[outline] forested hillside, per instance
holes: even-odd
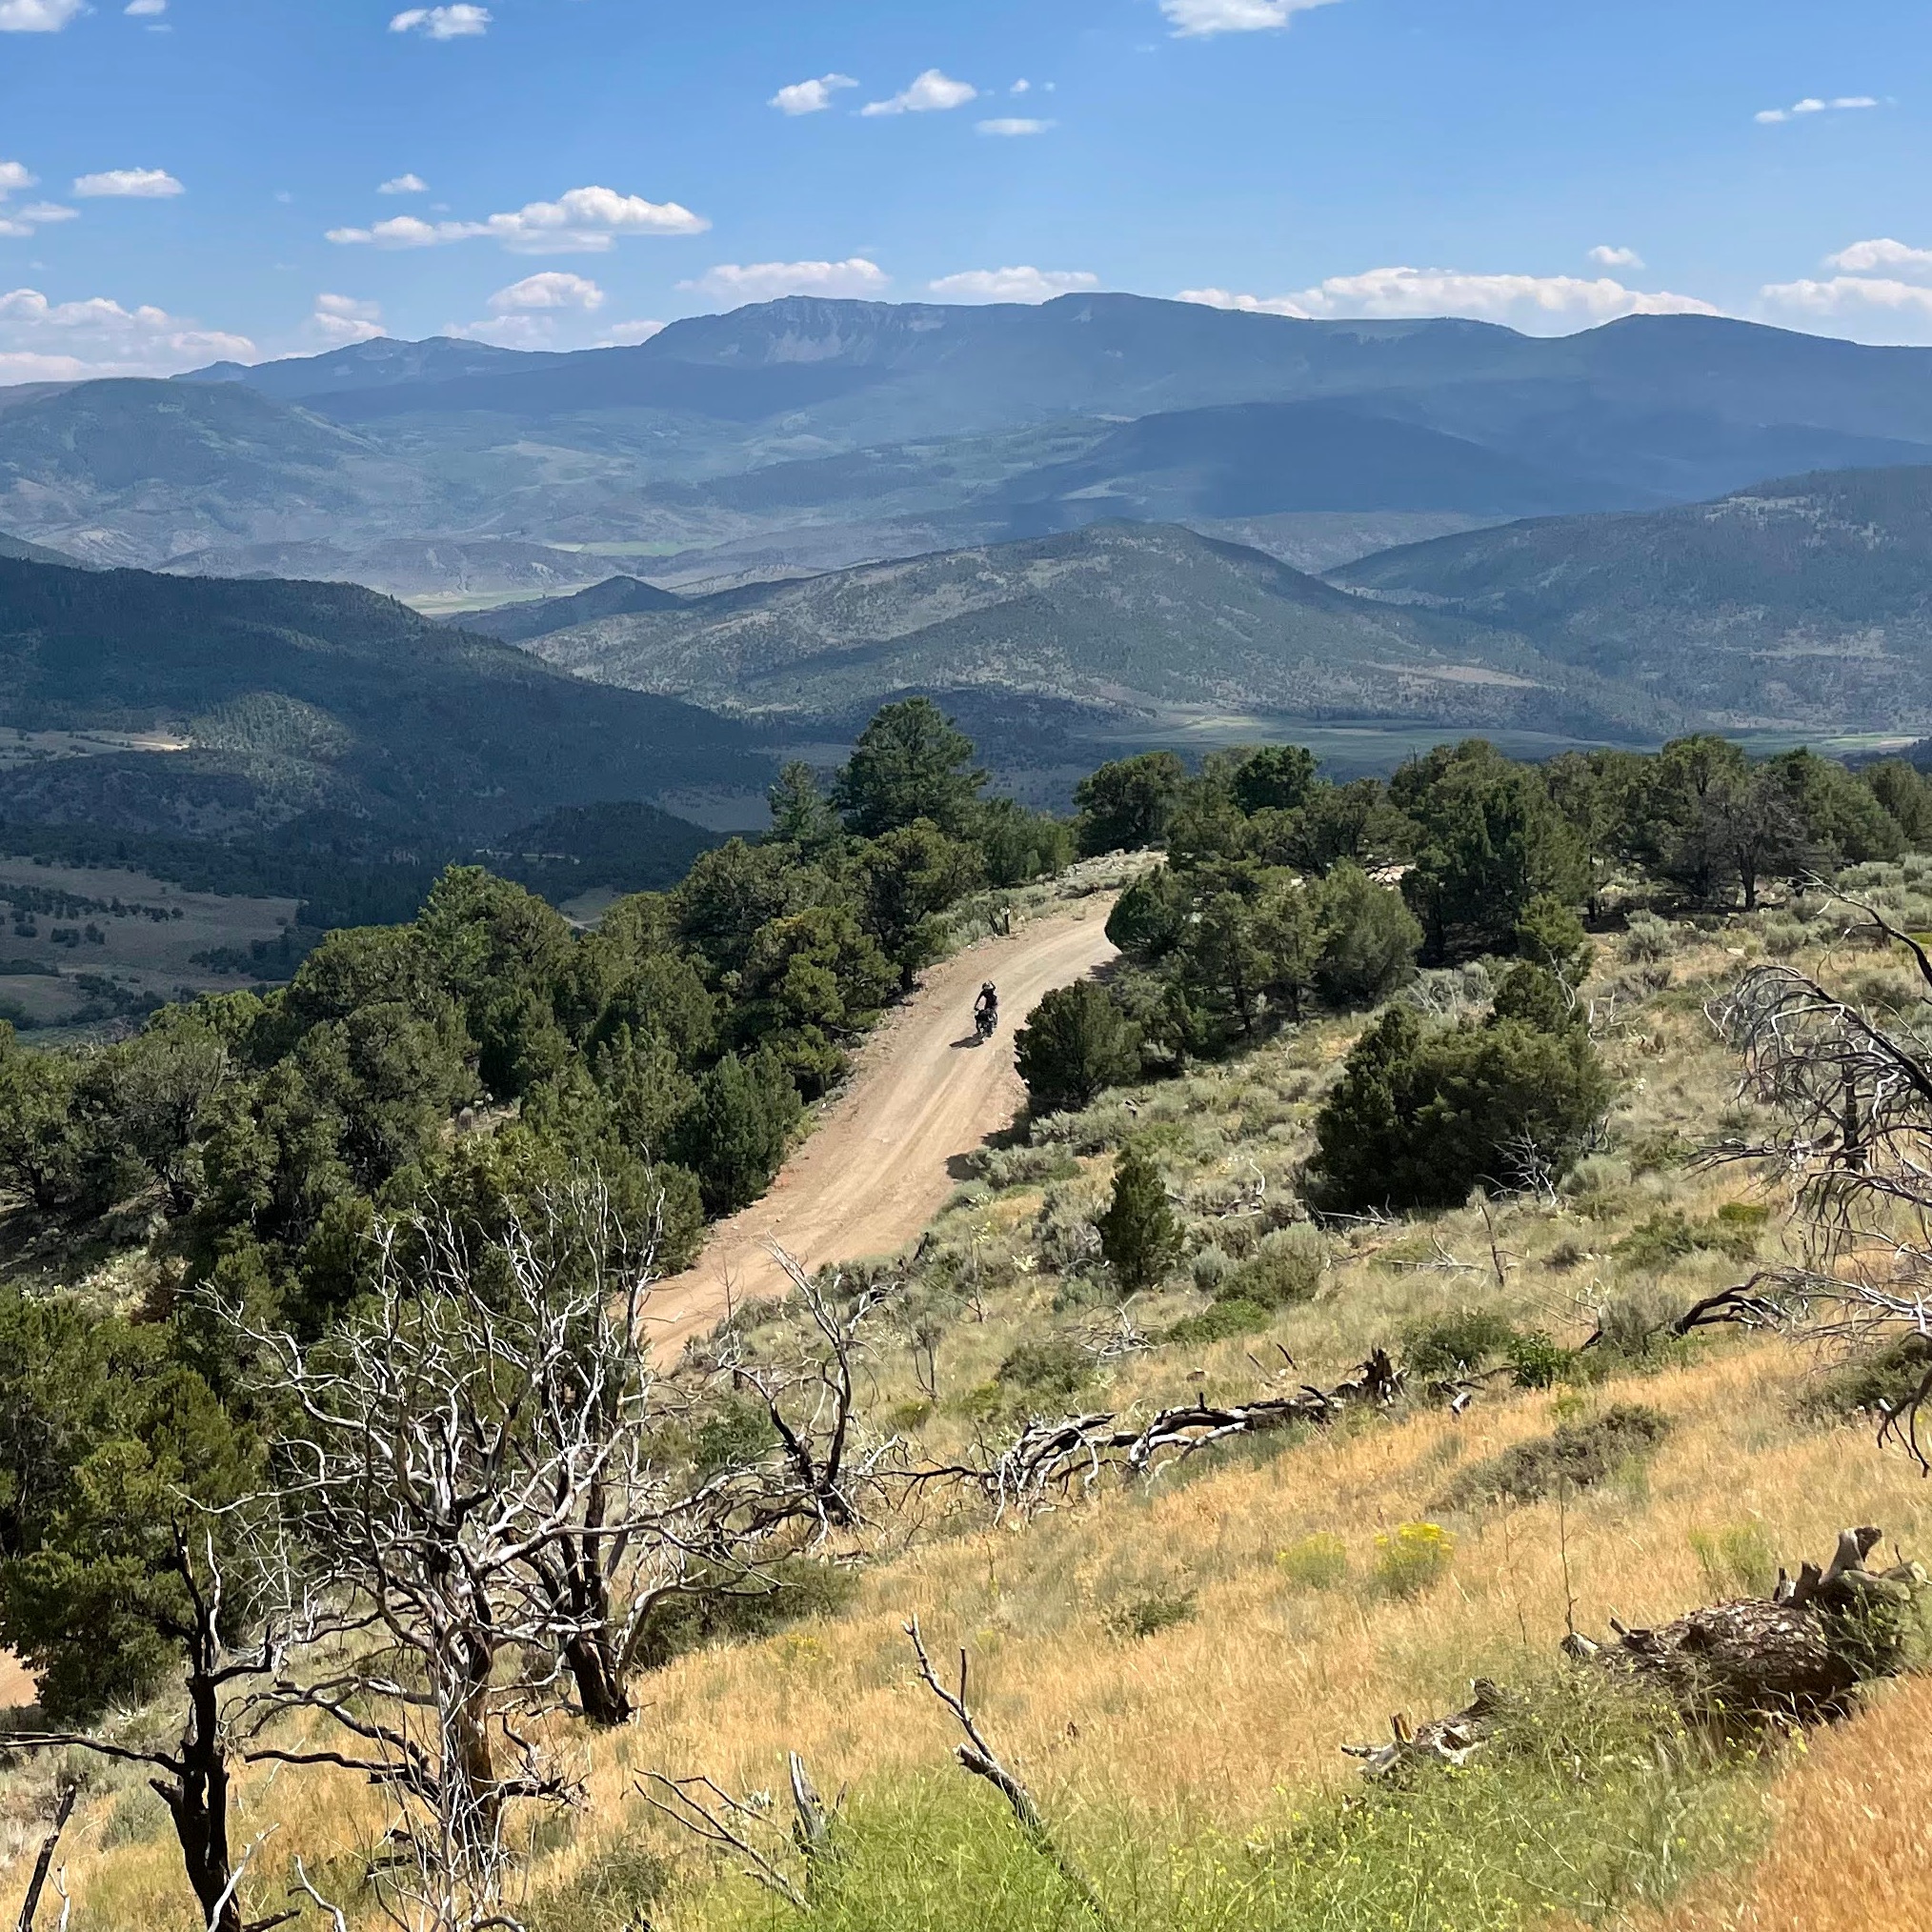
[[[1627,739],[1665,735],[1681,718],[1638,687],[1615,684],[1573,664],[1554,666],[1503,631],[1347,595],[1260,553],[1172,526],[1108,522],[1060,535],[873,565],[686,601],[681,607],[597,619],[531,640],[547,661],[600,681],[680,696],[735,714],[841,714],[909,689],[1005,698],[1043,696],[1125,716],[1165,718],[1187,707],[1264,711],[1291,716],[1402,719],[1514,726]]]
[[[675,787],[759,788],[770,770],[735,725],[677,703],[588,686],[501,644],[435,626],[398,603],[346,585],[188,579],[133,572],[91,572],[0,559],[0,721],[27,732],[89,726],[162,733],[156,748],[86,757],[29,757],[0,774],[0,816],[10,850],[165,867],[168,875],[230,890],[311,895],[326,874],[417,867],[501,842],[558,807],[640,802]],[[694,851],[694,828],[634,815],[633,876],[654,844],[674,861],[651,880],[673,878]]]

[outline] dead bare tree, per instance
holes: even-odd
[[[446,1218],[417,1215],[377,1228],[374,1293],[365,1317],[316,1344],[241,1323],[264,1369],[264,1397],[282,1416],[272,1535],[261,1538],[262,1572],[284,1595],[289,1665],[249,1701],[245,1747],[253,1759],[349,1767],[392,1793],[402,1812],[384,1868],[386,1885],[409,1899],[413,1925],[469,1932],[499,1913],[507,1866],[506,1815],[514,1804],[572,1802],[575,1787],[544,1738],[544,1716],[568,1706],[604,1725],[632,1715],[632,1680],[656,1611],[676,1598],[771,1594],[784,1560],[861,1520],[884,1445],[855,1452],[860,1332],[877,1294],[842,1307],[792,1268],[819,1343],[792,1359],[755,1360],[741,1337],[663,1371],[652,1361],[646,1321],[655,1242],[629,1237],[597,1182],[587,1178],[540,1200],[482,1243]],[[689,1442],[729,1392],[752,1390],[777,1437],[708,1470],[695,1467]],[[347,1740],[334,1750],[287,1741],[277,1721],[297,1711],[325,1720]]]
[[[622,1476],[610,1414],[629,1399],[607,1383],[613,1365],[597,1356],[607,1285],[601,1270],[552,1267],[533,1239],[515,1233],[498,1253],[507,1268],[478,1269],[453,1227],[422,1218],[381,1226],[372,1313],[316,1344],[242,1324],[265,1363],[266,1398],[288,1419],[277,1450],[274,1532],[262,1538],[263,1576],[285,1593],[291,1660],[247,1705],[242,1745],[255,1761],[339,1764],[391,1792],[403,1808],[384,1879],[410,1902],[403,1923],[464,1932],[497,1919],[506,1862],[505,1814],[517,1801],[565,1802],[572,1783],[533,1733],[535,1720],[561,1701],[562,1652],[583,1626],[553,1600],[544,1569],[583,1525],[594,1485]],[[276,1721],[294,1712],[323,1719],[347,1741],[338,1748],[284,1743]],[[559,1396],[568,1385],[583,1399],[568,1418]]]
[[[60,1841],[70,1819],[78,1794],[78,1784],[69,1781],[60,1788],[50,1830],[39,1849],[17,1922],[16,1932],[32,1932],[40,1902]]]
[[[1812,1333],[1849,1347],[1877,1345],[1911,1337],[1932,1341],[1932,1039],[1923,1027],[1932,1011],[1922,1004],[1919,1018],[1881,1018],[1787,964],[1755,967],[1710,1013],[1716,1026],[1743,1058],[1742,1095],[1771,1112],[1777,1124],[1766,1137],[1723,1144],[1716,1157],[1762,1163],[1783,1177],[1797,1206],[1804,1245],[1796,1265],[1758,1276],[1742,1290],[1753,1319],[1774,1315],[1803,1321]],[[1884,1438],[1900,1440],[1930,1475],[1932,1449],[1922,1438],[1921,1418],[1932,1397],[1932,1365],[1920,1383],[1883,1420]],[[1927,999],[1932,999],[1932,955],[1874,907],[1853,900],[1868,929],[1911,961]]]
[[[750,1391],[760,1402],[781,1445],[784,1478],[756,1501],[752,1519],[766,1534],[787,1525],[803,1526],[809,1540],[820,1540],[832,1531],[856,1529],[882,1493],[881,1482],[896,1446],[887,1439],[859,1444],[856,1416],[858,1366],[866,1355],[866,1326],[892,1297],[890,1287],[868,1286],[841,1306],[839,1278],[821,1285],[781,1248],[773,1248],[774,1257],[790,1280],[817,1341],[803,1357],[775,1363],[755,1361],[739,1340],[731,1347],[720,1364],[739,1389]]]
[[[799,1548],[860,1524],[886,1444],[855,1456],[857,1367],[867,1322],[889,1297],[870,1289],[842,1308],[781,1250],[774,1250],[807,1312],[817,1344],[775,1362],[754,1362],[742,1333],[726,1335],[715,1349],[661,1372],[652,1360],[646,1320],[657,1240],[635,1243],[616,1225],[605,1192],[589,1183],[548,1204],[539,1233],[513,1223],[493,1261],[527,1306],[558,1307],[576,1347],[554,1355],[535,1393],[535,1427],[520,1457],[545,1456],[565,1483],[555,1496],[564,1519],[554,1541],[533,1549],[529,1566],[564,1633],[561,1651],[582,1714],[599,1726],[625,1723],[634,1712],[632,1683],[654,1614],[674,1600],[766,1596],[780,1587],[774,1567]],[[748,1452],[705,1474],[662,1444],[686,1439],[726,1389],[753,1391],[767,1412],[781,1453]]]
[[[197,1549],[183,1527],[175,1527],[171,1568],[183,1586],[187,1616],[174,1635],[183,1647],[185,1709],[179,1741],[174,1745],[131,1743],[96,1732],[23,1733],[7,1737],[9,1749],[70,1749],[145,1768],[173,1824],[188,1877],[208,1932],[266,1932],[297,1915],[290,1911],[249,1922],[239,1898],[247,1862],[232,1859],[230,1832],[231,1763],[236,1753],[230,1708],[240,1684],[269,1679],[279,1667],[280,1654],[276,1639],[263,1635],[252,1648],[232,1645],[228,1588],[212,1534],[204,1536]],[[30,1903],[36,1903],[47,1874],[38,1870]],[[70,1788],[59,1821],[63,1826],[73,1797]],[[59,1827],[45,1850],[44,1863],[50,1862]]]

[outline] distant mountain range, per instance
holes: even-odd
[[[1306,322],[1126,296],[1080,295],[1037,306],[971,308],[790,300],[677,323],[638,348],[538,355],[448,339],[371,343],[253,368],[225,363],[175,382],[107,382],[0,390],[0,529],[89,561],[230,574],[297,570],[450,603],[579,588],[604,574],[585,553],[614,553],[678,587],[995,543],[1127,517],[1238,530],[1306,561],[1467,522],[1687,503],[1809,470],[1932,464],[1932,350],[1874,349],[1707,317],[1638,317],[1555,340],[1466,321]],[[1262,529],[1265,518],[1352,516],[1361,527]]]
[[[686,599],[630,575],[615,575],[571,595],[509,604],[496,609],[470,614],[454,620],[463,630],[509,643],[521,643],[600,619],[682,609]]]
[[[1648,738],[1694,722],[1796,730],[1932,726],[1932,350],[1876,349],[1704,317],[1637,317],[1560,339],[1459,321],[1311,323],[1128,297],[1077,296],[1036,307],[939,308],[795,299],[678,323],[637,349],[536,355],[461,341],[376,342],[256,368],[224,364],[173,382],[112,381],[0,391],[0,553],[93,565],[100,631],[41,629],[77,605],[0,580],[0,715],[204,717],[269,696],[328,714],[325,758],[281,710],[264,755],[197,734],[192,753],[79,774],[36,768],[5,778],[28,809],[171,825],[262,822],[321,809],[402,825],[434,811],[484,837],[601,800],[756,785],[756,746],[738,723],[835,734],[883,696],[922,688],[1003,716],[1160,721],[1234,712]],[[436,628],[376,597],[332,605],[325,586],[363,580],[463,626]],[[221,776],[207,808],[154,791],[161,771]],[[189,647],[200,625],[218,676]]]
[[[928,690],[985,703],[998,694],[1171,725],[1201,712],[1271,713],[1289,733],[1295,720],[1375,719],[1639,739],[1692,726],[1807,732],[1923,731],[1932,726],[1932,466],[1826,473],[1761,485],[1697,506],[1516,521],[1383,551],[1316,578],[1253,550],[1172,525],[1117,522],[676,600],[616,580],[575,598],[513,608],[492,621],[554,664],[591,677],[766,718],[848,718],[900,690]]]
[[[79,567],[75,560],[56,551],[0,533],[0,559],[66,565]]]

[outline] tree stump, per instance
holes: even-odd
[[[1605,1670],[1663,1699],[1688,1723],[1740,1732],[1774,1722],[1818,1723],[1846,1715],[1862,1684],[1903,1671],[1926,1628],[1922,1613],[1932,1579],[1915,1562],[1874,1573],[1864,1563],[1882,1537],[1874,1527],[1842,1531],[1830,1565],[1804,1564],[1795,1580],[1781,1571],[1778,1586],[1769,1598],[1737,1600],[1704,1607],[1657,1628],[1626,1628],[1612,1619],[1615,1641],[1602,1644],[1575,1633],[1561,1646],[1573,1662]],[[1389,1742],[1341,1747],[1363,1761],[1364,1776],[1388,1781],[1431,1766],[1460,1766],[1479,1752],[1511,1704],[1507,1692],[1479,1680],[1470,1704],[1458,1713],[1413,1727],[1398,1714]]]
[[[1748,1723],[1781,1718],[1809,1724],[1844,1715],[1862,1682],[1896,1674],[1904,1664],[1915,1620],[1915,1600],[1927,1582],[1925,1571],[1911,1563],[1874,1575],[1863,1564],[1882,1533],[1865,1528],[1842,1532],[1829,1568],[1805,1564],[1795,1580],[1783,1575],[1771,1598],[1738,1600],[1702,1608],[1657,1628],[1626,1629],[1613,1621],[1616,1641],[1602,1646],[1575,1635],[1563,1646],[1575,1660],[1626,1673],[1633,1680],[1659,1689],[1688,1721]]]

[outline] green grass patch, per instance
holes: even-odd
[[[1508,1317],[1498,1309],[1464,1309],[1433,1318],[1408,1331],[1402,1338],[1401,1359],[1414,1375],[1433,1379],[1472,1374],[1502,1357],[1519,1338],[1517,1329]]]
[[[1469,1767],[1286,1803],[1282,1817],[1239,1840],[1061,1805],[1036,1792],[1065,1847],[1099,1893],[1111,1932],[1510,1932],[1559,1910],[1591,1921],[1666,1900],[1700,1872],[1753,1855],[1763,1822],[1748,1759],[1713,1756],[1665,1716],[1592,1679],[1553,1682],[1526,1700]],[[694,1932],[772,1932],[795,1926],[839,1932],[1102,1932],[1070,1885],[1022,1839],[998,1801],[961,1779],[930,1778],[855,1793],[807,1920],[739,1882],[725,1881],[688,1902],[674,1922]]]
[[[1277,1553],[1276,1564],[1285,1579],[1298,1586],[1317,1590],[1338,1588],[1347,1580],[1349,1562],[1346,1543],[1333,1533],[1316,1533]]]

